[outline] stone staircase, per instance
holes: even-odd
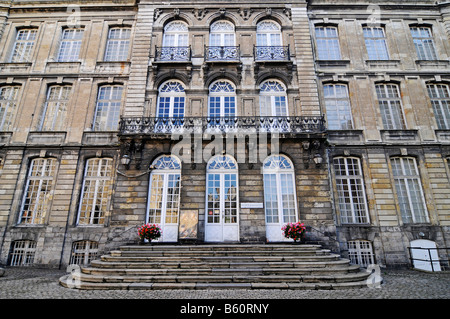
[[[300,244],[268,244],[190,245],[169,245],[155,244],[150,245],[122,246],[97,260],[91,262],[89,267],[73,267],[75,271],[60,278],[60,284],[65,287],[81,289],[245,289],[338,289],[367,287],[366,280],[370,274],[358,266],[349,264],[349,260],[343,259],[318,245]]]

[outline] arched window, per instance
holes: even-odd
[[[208,108],[209,126],[212,127],[216,125],[224,126],[229,127],[234,127],[236,112],[236,94],[234,86],[228,81],[224,80],[214,82],[209,89]]]
[[[156,159],[152,165],[152,172],[150,176],[149,191],[149,195],[147,207],[147,222],[153,224],[158,224],[162,230],[162,237],[158,240],[165,242],[178,242],[179,207],[180,201],[181,175],[181,163],[179,159],[174,156],[164,155]]]
[[[220,20],[213,23],[210,27],[210,37],[209,46],[235,46],[235,29],[233,24],[224,20]]]
[[[277,242],[286,240],[282,234],[281,228],[284,224],[298,221],[297,204],[295,185],[295,176],[293,164],[285,155],[271,155],[263,163],[264,195],[265,218],[266,226],[266,236],[269,241]]]
[[[279,24],[273,21],[269,20],[265,20],[257,23],[257,37],[256,41],[258,46],[282,46],[281,28]]]
[[[188,46],[188,27],[186,23],[178,20],[179,21],[173,21],[167,24],[164,28],[163,43],[163,47],[179,47]]]
[[[176,81],[168,81],[161,85],[159,91],[157,117],[164,118],[180,118],[184,117],[185,99],[185,90],[183,86],[180,82]]]
[[[284,117],[288,116],[288,108],[287,101],[286,90],[283,84],[278,81],[274,80],[270,80],[263,82],[260,86],[260,116]]]
[[[376,92],[384,129],[389,130],[399,130],[406,129],[400,92],[399,87],[395,84],[391,84],[388,83],[384,84],[379,84],[375,86]]]
[[[207,164],[206,210],[205,241],[237,241],[239,238],[238,213],[238,167],[235,159],[227,155],[213,157]]]
[[[448,85],[444,84],[428,84],[427,87],[428,94],[432,105],[437,124],[439,129],[446,130],[450,129],[450,90]]]
[[[341,56],[339,40],[338,28],[333,26],[315,26],[315,33],[317,48],[318,60],[340,60]]]
[[[350,157],[338,157],[333,159],[333,163],[337,192],[338,205],[341,223],[345,224],[352,223],[356,224],[367,223],[369,222],[368,208],[367,206],[364,182],[360,161],[358,158]]]

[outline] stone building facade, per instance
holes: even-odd
[[[162,243],[223,242],[282,242],[281,225],[300,220],[308,226],[307,242],[318,242],[364,266],[371,262],[389,266],[409,264],[407,248],[414,239],[429,239],[441,247],[448,247],[449,219],[449,162],[450,5],[431,1],[341,3],[337,1],[248,1],[243,4],[230,2],[126,0],[104,1],[0,1],[0,234],[0,263],[13,265],[40,264],[54,266],[88,262],[94,256],[119,245],[136,242],[136,228],[147,222],[160,224],[163,230]]]

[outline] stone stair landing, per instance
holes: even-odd
[[[77,271],[60,278],[60,284],[65,287],[81,289],[272,289],[338,289],[367,287],[366,283],[369,273],[355,265],[350,265],[349,260],[343,259],[318,245],[271,244],[263,245],[238,244],[224,245],[194,245],[190,246],[153,244],[149,245],[123,246],[92,262],[90,266],[81,268]]]

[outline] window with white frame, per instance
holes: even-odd
[[[30,62],[31,58],[32,51],[37,37],[38,29],[19,29],[17,33],[11,56],[10,62],[15,63],[26,62]]]
[[[169,81],[161,84],[159,91],[158,102],[157,117],[164,118],[180,118],[184,117],[185,97],[185,90],[183,85],[178,81]]]
[[[288,110],[286,90],[285,86],[281,82],[274,80],[268,80],[263,82],[260,86],[260,115],[265,116],[284,117],[288,116]]]
[[[74,62],[79,60],[79,56],[81,47],[84,30],[82,29],[64,29],[61,38],[60,44],[57,61],[60,62]]]
[[[338,201],[338,207],[340,215],[341,224],[355,223],[353,224],[364,224],[369,223],[369,218],[364,183],[360,161],[358,158],[350,157],[338,157],[333,160]]]
[[[87,160],[85,170],[80,204],[79,208],[77,224],[80,225],[95,225],[104,224],[105,218],[107,212],[112,189],[112,159],[108,158],[94,158]]]
[[[164,155],[156,159],[153,164],[153,168],[150,180],[150,187],[148,205],[148,212],[147,223],[153,223],[160,224],[163,230],[170,225],[175,225],[178,223],[180,198],[181,176],[181,162],[173,156]]]
[[[370,265],[375,263],[374,260],[374,256],[371,242],[364,240],[353,240],[353,241],[347,241],[348,255],[351,264],[359,265],[360,266],[366,268]]]
[[[450,129],[450,93],[449,86],[445,84],[428,84],[427,87],[428,94],[431,101],[436,121],[439,129],[446,130]]]
[[[235,29],[233,24],[229,22],[224,20],[220,20],[213,23],[210,27],[210,37],[209,44],[211,47],[218,46],[235,46]]]
[[[257,24],[257,46],[282,46],[281,28],[279,24],[274,21],[268,20],[263,20]]]
[[[98,242],[86,240],[81,241],[77,241],[72,244],[72,249],[71,256],[69,264],[83,265],[87,265],[98,256]]]
[[[12,130],[12,126],[14,118],[16,114],[18,98],[19,94],[20,86],[2,86],[0,89],[0,131],[5,131]]]
[[[71,90],[71,85],[65,85],[63,86],[52,86],[48,89],[47,98],[44,107],[40,128],[41,131],[59,131],[65,129],[65,119],[67,111],[68,101],[70,96]]]
[[[211,86],[209,90],[208,109],[208,116],[212,118],[229,117],[234,117],[236,114],[236,95],[234,86],[229,82],[224,80],[214,82]]]
[[[385,33],[384,28],[380,27],[369,27],[365,26],[367,27],[363,27],[363,32],[365,40],[366,47],[369,59],[370,60],[389,60],[389,56],[386,41]]]
[[[426,206],[419,172],[415,158],[405,157],[395,157],[391,159],[391,165],[393,173],[396,190],[396,193],[402,218],[404,223],[423,223],[428,222],[428,215]]]
[[[297,221],[297,204],[295,188],[295,177],[293,164],[285,155],[274,155],[267,158],[263,164],[263,171],[265,207],[266,224],[276,224],[281,230],[281,225],[287,223]]]
[[[118,126],[121,108],[123,93],[123,87],[120,85],[109,85],[107,86],[101,86],[99,90],[96,106],[93,128],[96,131],[113,131],[117,130]]]
[[[326,110],[326,114],[328,126],[329,130],[339,130],[352,129],[353,127],[351,108],[348,90],[347,86],[342,84],[325,84],[324,87],[324,97]]]
[[[337,27],[329,26],[316,26],[315,29],[316,42],[317,46],[318,60],[340,60],[341,58],[339,39]]]
[[[188,27],[186,23],[182,21],[173,21],[169,23],[164,27],[163,43],[163,47],[184,47],[188,46],[189,41],[188,40],[189,36],[188,31]]]
[[[375,86],[376,92],[384,129],[391,130],[399,130],[406,129],[401,99],[400,91],[398,86],[394,84],[380,84]]]
[[[113,62],[114,61],[128,61],[130,42],[131,32],[131,28],[120,28],[111,28],[109,31],[104,60]]]
[[[417,55],[419,60],[437,60],[437,56],[436,49],[434,43],[433,36],[431,28],[427,27],[411,27],[410,29],[414,44],[416,49]]]
[[[11,243],[11,247],[9,257],[9,266],[24,266],[33,265],[36,251],[36,242],[31,240],[16,240]]]
[[[19,220],[19,224],[43,224],[49,212],[53,189],[55,175],[56,173],[56,160],[52,158],[38,158],[31,161],[27,178],[24,197],[22,201],[21,212]]]

